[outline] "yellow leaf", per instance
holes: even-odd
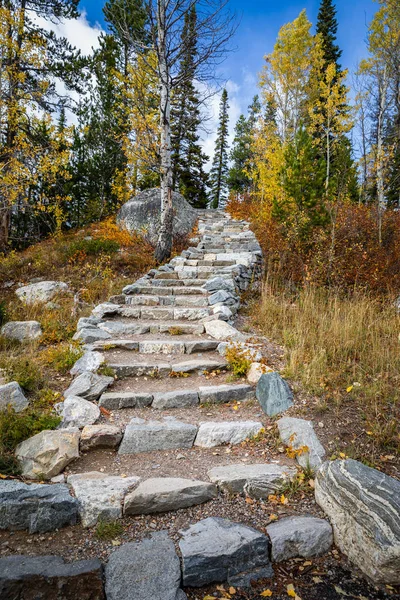
[[[229,593],[233,595],[236,594],[236,589],[234,587],[230,587],[229,589]]]
[[[274,514],[270,514],[269,516],[269,520],[272,521],[277,521],[278,519],[278,515]]]
[[[281,504],[285,505],[288,504],[288,500],[284,495],[283,493],[280,498],[280,500]]]
[[[296,593],[293,584],[289,584],[287,587],[287,592],[288,596],[295,598],[296,597]]]
[[[270,597],[274,594],[273,593],[270,589],[268,589],[264,590],[264,591],[260,593],[260,596],[265,597]]]
[[[215,597],[213,596],[208,595],[204,597],[203,600],[215,600]]]
[[[366,434],[370,436],[374,434],[373,433],[372,431],[366,431]]]
[[[236,404],[234,407],[233,405],[233,410],[237,411],[238,410],[238,406]]]
[[[344,458],[346,458],[346,454],[342,452],[339,453],[340,458],[346,459]]]
[[[347,387],[346,390],[349,394],[353,389],[353,387],[355,386],[351,385]]]

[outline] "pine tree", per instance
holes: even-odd
[[[319,157],[318,152],[313,143],[313,139],[308,133],[305,128],[301,126],[294,140],[288,144],[284,156],[284,163],[281,173],[283,183],[284,199],[280,202],[275,200],[273,207],[273,215],[284,225],[288,233],[292,232],[305,243],[314,229],[326,225],[329,221],[329,215],[324,203],[325,181],[325,174],[326,170],[325,161]]]
[[[235,133],[230,158],[232,162],[232,166],[229,170],[228,183],[229,190],[241,195],[250,190],[252,181],[250,177],[250,173],[253,167],[254,152],[252,146],[252,140],[255,128],[261,111],[261,107],[258,96],[254,96],[252,104],[249,107],[249,113],[247,119],[241,114],[235,126]]]
[[[339,62],[342,52],[336,43],[336,36],[338,28],[338,24],[336,16],[336,8],[332,0],[321,0],[317,21],[316,32],[321,35],[325,66],[333,63],[335,64],[337,73],[340,73],[341,69]]]
[[[229,118],[228,111],[229,107],[228,102],[228,94],[226,89],[224,89],[221,98],[219,112],[219,124],[217,132],[217,138],[215,144],[214,156],[210,176],[211,200],[210,205],[215,209],[223,205],[226,199],[226,189],[228,173],[228,124]]]
[[[206,192],[207,176],[204,170],[204,166],[208,158],[203,152],[199,142],[200,138],[198,131],[201,122],[199,94],[194,84],[197,47],[196,23],[197,19],[195,3],[185,15],[185,20],[181,38],[184,51],[178,76],[180,81],[172,99],[171,122],[172,168],[173,189],[180,191],[191,204],[197,208],[204,208],[207,204],[207,196]]]

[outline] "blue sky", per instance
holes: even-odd
[[[257,90],[258,75],[263,65],[263,57],[271,51],[281,26],[297,17],[301,10],[305,8],[309,19],[315,26],[319,5],[319,0],[298,1],[294,0],[230,0],[229,6],[241,20],[233,42],[236,52],[229,54],[221,68],[221,77],[228,82],[227,86],[230,97],[230,107],[231,132],[240,112],[244,112]],[[343,66],[353,72],[359,60],[366,56],[365,42],[368,24],[377,8],[377,3],[372,0],[337,0],[336,4],[339,27],[338,32],[338,43],[343,51],[341,62]],[[103,0],[81,0],[80,9],[85,12],[88,23],[92,28],[105,27],[102,11]],[[212,153],[213,141],[213,134],[205,138],[205,152]],[[212,108],[215,118],[218,108],[218,98],[216,98]]]

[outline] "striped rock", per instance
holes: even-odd
[[[400,584],[400,481],[351,459],[323,463],[315,482],[315,497],[317,502],[329,517],[333,528],[335,543],[363,572],[375,581],[388,584]]]

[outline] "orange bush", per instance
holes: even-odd
[[[299,239],[286,237],[280,224],[271,217],[269,209],[262,207],[258,201],[248,198],[242,200],[230,199],[227,208],[234,218],[249,220],[263,250],[268,271],[282,279],[298,284],[310,283],[349,291],[353,288],[364,288],[379,294],[395,292],[400,291],[400,213],[392,210],[384,211],[382,225],[382,242],[379,243],[376,207],[362,205],[344,204],[338,207],[334,222],[325,229],[316,229],[311,240],[307,240],[307,248],[303,248]]]

